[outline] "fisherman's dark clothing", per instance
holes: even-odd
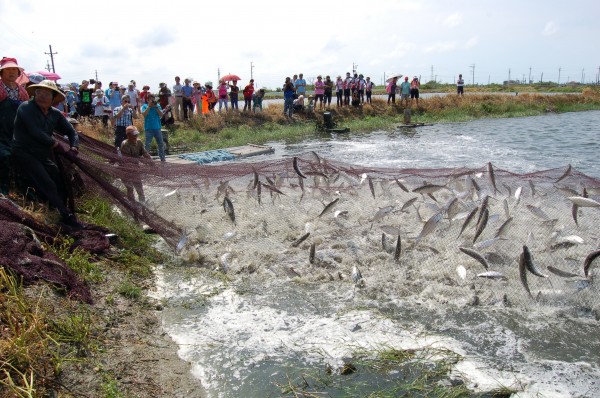
[[[14,126],[14,132],[12,146],[12,158],[15,169],[30,187],[34,188],[36,193],[45,199],[60,212],[64,220],[72,218],[65,204],[65,193],[63,179],[56,164],[52,159],[53,155],[52,148],[55,142],[53,131],[68,137],[70,147],[78,147],[78,136],[72,125],[66,119],[59,110],[51,107],[45,115],[33,99],[20,105],[17,111]]]

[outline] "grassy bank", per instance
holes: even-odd
[[[322,133],[323,117],[322,112],[308,113],[297,113],[291,120],[283,115],[283,106],[279,104],[271,104],[261,113],[228,112],[212,113],[202,117],[195,117],[189,122],[178,124],[169,134],[170,145],[190,151],[206,150],[243,145],[248,143],[263,144],[272,141],[281,141],[296,142],[305,139],[318,138]],[[455,95],[437,96],[421,100],[411,106],[412,122],[436,123],[449,122],[459,122],[483,118],[498,118],[532,116],[549,113],[594,110],[600,109],[600,89],[587,88],[581,94],[557,94],[551,95],[522,93],[518,95],[471,94],[460,97]],[[349,107],[331,107],[330,111],[338,127],[348,127],[353,132],[365,132],[388,128],[403,122],[405,108],[397,101],[395,105],[388,105],[385,100],[375,99],[372,104],[365,104],[359,108]],[[113,134],[107,133],[103,136],[110,142]],[[88,130],[88,134],[102,135],[97,132]],[[139,129],[143,127],[142,121],[138,119]]]

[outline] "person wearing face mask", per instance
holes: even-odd
[[[23,102],[28,100],[29,96],[23,86],[17,83],[17,79],[24,73],[23,68],[19,67],[16,59],[4,57],[0,62],[0,194],[8,195],[10,187],[10,166],[11,144],[13,135],[14,121],[18,106]]]

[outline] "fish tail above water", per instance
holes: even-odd
[[[488,162],[487,167],[488,171],[488,175],[490,179],[490,181],[494,189],[494,194],[496,194],[498,190],[496,184],[496,182],[493,167],[491,162]]]
[[[305,179],[307,178],[301,171],[298,164],[298,159],[297,157],[293,157],[293,167],[295,171],[299,177]]]
[[[595,250],[588,255],[584,261],[584,274],[587,278],[589,275],[589,271],[593,261],[600,256],[600,250]]]
[[[566,170],[555,182],[556,183],[560,182],[562,180],[571,174],[572,170],[572,168],[571,164],[568,164],[568,166]]]

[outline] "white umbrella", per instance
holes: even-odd
[[[386,82],[391,82],[394,78],[398,78],[398,79],[402,77],[403,75],[404,74],[396,73],[395,74],[391,74],[387,79]]]

